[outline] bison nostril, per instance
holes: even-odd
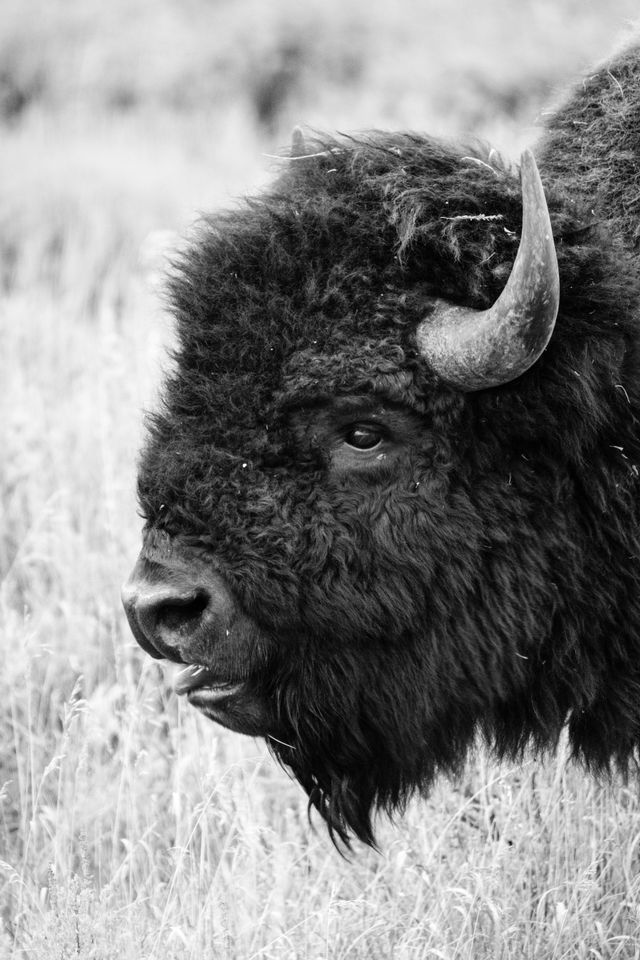
[[[198,591],[194,596],[187,598],[175,598],[162,602],[157,609],[157,628],[173,632],[199,620],[209,603],[209,595],[204,591]]]
[[[152,656],[180,662],[191,659],[203,645],[223,635],[228,624],[232,622],[235,608],[233,599],[221,575],[202,565],[192,577],[178,563],[173,567],[166,563],[152,563],[142,556],[122,589],[122,600],[133,634],[140,645]]]

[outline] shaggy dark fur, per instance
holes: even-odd
[[[413,791],[427,789],[437,772],[455,770],[479,731],[501,755],[518,756],[525,746],[552,748],[566,723],[574,753],[595,770],[629,766],[640,739],[640,578],[637,495],[640,392],[640,287],[635,248],[640,201],[640,59],[635,48],[582,84],[553,119],[538,155],[557,244],[562,298],[556,330],[542,358],[523,377],[502,387],[464,395],[439,383],[416,353],[415,331],[435,296],[479,308],[492,304],[506,282],[519,241],[521,213],[519,177],[480,145],[445,144],[416,134],[378,134],[314,142],[308,158],[286,160],[271,190],[228,213],[206,218],[170,282],[180,341],[159,412],[153,417],[140,468],[139,496],[150,530],[166,530],[184,546],[214,560],[242,608],[273,641],[242,668],[257,696],[272,705],[280,742],[270,742],[275,754],[293,771],[336,835],[372,842],[372,812],[400,808]],[[400,429],[399,453],[385,466],[336,473],[323,443],[323,426],[337,398],[376,397]]]

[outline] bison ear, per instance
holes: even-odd
[[[303,132],[300,126],[295,126],[292,131],[291,142],[290,157],[295,158],[304,157],[306,154],[306,146]]]
[[[518,377],[536,362],[547,345],[553,332],[559,304],[559,273],[550,220],[542,184],[533,154],[528,149],[521,157],[521,175],[523,214],[521,241],[509,280],[495,304],[487,310],[478,311],[439,301],[433,312],[420,323],[416,334],[419,351],[432,369],[448,383],[466,392],[470,392],[501,385]]]

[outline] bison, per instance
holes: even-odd
[[[145,521],[142,550],[122,595],[133,634],[150,655],[184,664],[176,689],[212,720],[233,730],[266,739],[274,754],[295,775],[338,843],[358,839],[373,844],[373,812],[399,810],[414,791],[426,791],[438,773],[455,771],[479,735],[501,756],[518,757],[525,747],[552,749],[566,725],[573,753],[594,771],[630,768],[640,740],[640,568],[638,494],[640,387],[640,279],[637,262],[640,212],[640,47],[636,45],[584,80],[551,118],[534,155],[526,151],[518,171],[481,143],[450,143],[410,133],[304,138],[298,130],[273,186],[234,209],[204,218],[167,278],[178,342],[158,410],[151,415],[139,467],[139,501]]]

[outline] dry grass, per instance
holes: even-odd
[[[547,90],[605,46],[633,5],[525,3],[519,10],[502,0],[483,5],[403,2],[391,21],[387,4],[311,3],[297,20],[298,4],[185,4],[187,18],[178,5],[49,3],[8,1],[1,12],[0,107],[5,122],[0,150],[0,498],[0,959],[235,958],[398,958],[639,958],[638,791],[616,784],[601,787],[559,760],[507,770],[478,755],[458,784],[442,783],[428,801],[414,803],[398,824],[380,824],[380,854],[358,849],[349,863],[333,850],[322,828],[309,828],[304,797],[257,743],[218,730],[176,701],[160,668],[137,651],[124,622],[117,594],[139,545],[133,482],[143,407],[152,404],[170,332],[157,292],[162,250],[195,214],[264,176],[265,159],[295,119],[326,126],[409,125],[444,129],[474,125],[515,151]],[[257,117],[258,96],[278,70],[292,37],[303,52],[303,65],[272,119]]]

